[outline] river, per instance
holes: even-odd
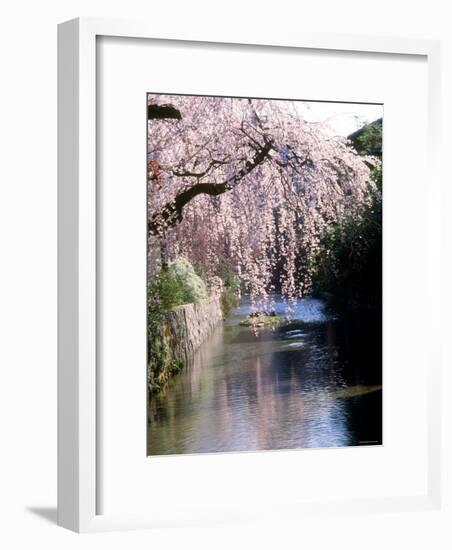
[[[195,353],[190,364],[179,374],[175,376],[161,393],[151,398],[148,409],[148,455],[305,448],[337,447],[382,444],[381,319],[374,313],[361,313],[339,318],[327,314],[322,300],[306,298],[297,302],[291,314],[291,321],[278,329],[260,328],[256,335],[251,328],[238,325],[251,310],[246,298]],[[277,297],[274,308],[281,315],[287,315],[286,305]]]

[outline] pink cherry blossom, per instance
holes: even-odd
[[[152,106],[171,106],[177,117],[148,119],[148,212],[149,246],[161,251],[160,260],[170,260],[181,255],[204,266],[211,277],[218,275],[222,262],[226,262],[240,278],[243,287],[252,298],[256,309],[268,307],[272,292],[277,288],[289,302],[310,292],[317,253],[321,250],[323,235],[333,227],[351,220],[359,221],[363,211],[377,191],[370,175],[370,167],[376,163],[375,159],[360,156],[345,138],[333,137],[326,127],[303,119],[295,101],[190,96],[148,95],[148,104]],[[151,271],[159,266],[150,265]]]

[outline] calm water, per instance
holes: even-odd
[[[339,320],[327,317],[321,300],[305,299],[296,304],[289,324],[276,330],[259,329],[257,337],[251,329],[237,324],[250,312],[246,300],[213,335],[196,352],[190,365],[172,380],[162,393],[151,398],[148,414],[148,455],[321,447],[381,444],[381,322],[375,314],[363,314]],[[279,300],[274,307],[282,316],[286,313],[285,305]]]

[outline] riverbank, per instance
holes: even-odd
[[[151,393],[157,393],[168,382],[169,378],[181,370],[188,362],[191,356],[195,352],[208,336],[210,336],[222,319],[222,313],[219,294],[214,294],[196,304],[192,303],[177,306],[169,310],[164,314],[159,331],[151,344],[153,348],[150,362],[148,366],[148,388]]]

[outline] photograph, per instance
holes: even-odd
[[[383,163],[383,104],[317,100],[146,93],[146,189],[143,200],[147,200],[147,353],[146,378],[147,406],[147,456],[383,445],[382,317],[383,313],[382,257]]]

